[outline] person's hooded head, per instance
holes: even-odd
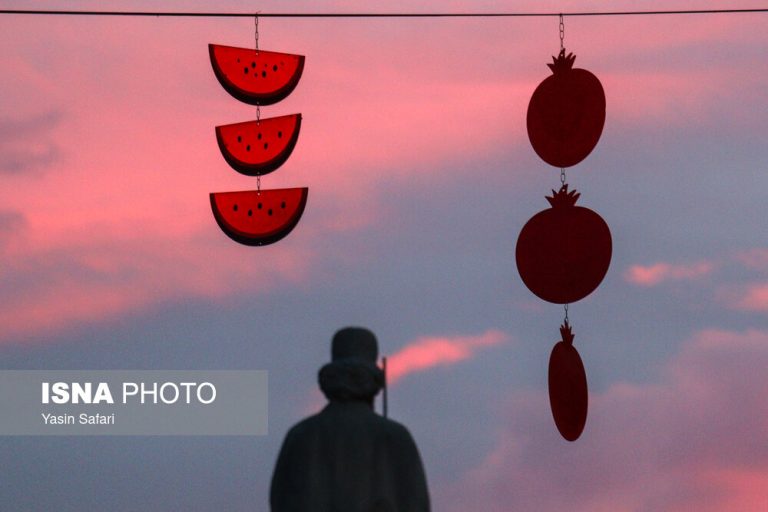
[[[376,364],[378,356],[378,347],[375,335],[367,329],[359,327],[348,327],[340,330],[333,336],[331,351],[332,361],[321,368],[318,374],[319,386],[329,401],[345,402],[350,401],[365,401],[370,403],[375,395],[381,390],[384,384],[384,373]]]

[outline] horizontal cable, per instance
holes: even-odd
[[[627,16],[650,15],[719,14],[750,13],[768,13],[768,8],[753,8],[751,9],[717,9],[683,10],[614,11],[564,12],[475,12],[451,13],[438,12],[426,13],[385,13],[363,12],[350,13],[312,12],[299,13],[221,12],[212,11],[204,12],[101,11],[75,10],[28,10],[6,9],[0,10],[0,14],[33,15],[97,16],[158,17],[204,17],[208,18],[223,17],[253,17],[257,15],[264,18],[484,18],[507,17],[535,17],[570,16]]]

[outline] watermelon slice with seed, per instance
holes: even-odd
[[[232,239],[244,245],[255,246],[267,245],[278,241],[288,235],[298,223],[305,209],[309,188],[300,188],[278,189],[255,191],[243,191],[211,193],[210,200],[214,218],[224,233]]]
[[[252,105],[266,105],[273,104],[285,98],[293,91],[302,75],[305,56],[251,49],[209,44],[209,55],[215,75],[226,91],[239,100]]]
[[[234,169],[243,174],[251,176],[263,175],[273,171],[282,165],[292,153],[298,138],[302,118],[300,113],[291,115],[227,125],[217,126],[216,133],[218,144],[224,158]]]

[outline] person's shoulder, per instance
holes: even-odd
[[[389,438],[404,442],[413,442],[412,437],[407,427],[395,420],[381,416],[375,414],[376,422],[382,431],[386,432]]]
[[[300,438],[316,429],[316,425],[320,422],[320,413],[316,413],[299,421],[290,428],[286,434],[286,439],[293,438]]]

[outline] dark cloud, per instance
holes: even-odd
[[[21,234],[27,222],[25,216],[20,212],[13,210],[0,210],[0,250],[7,244],[9,240]]]
[[[0,239],[16,233],[22,229],[26,223],[26,217],[20,212],[12,210],[0,210]]]
[[[20,174],[46,167],[59,159],[61,155],[61,151],[50,135],[53,130],[60,122],[63,115],[58,111],[48,111],[48,112],[24,119],[0,119],[0,174]]]

